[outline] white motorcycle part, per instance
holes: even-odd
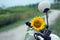
[[[44,12],[44,11],[47,7],[49,10],[51,5],[49,1],[43,1],[38,4],[38,9],[40,12]]]
[[[29,36],[27,40],[34,40],[34,35],[35,31],[29,31]],[[51,39],[52,40],[60,40],[60,37],[56,35],[51,33],[50,35]],[[45,40],[40,36],[39,36],[40,40]]]

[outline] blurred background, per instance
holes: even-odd
[[[41,16],[46,15],[38,11],[37,7],[39,2],[43,1],[45,0],[0,0],[0,33],[8,30],[11,29],[15,28],[23,24],[27,21],[31,20],[33,17],[37,16]],[[60,30],[59,32],[60,28],[60,16],[56,19],[55,23],[56,22],[55,24],[51,25],[50,29],[54,31],[53,33],[54,33],[60,36]],[[60,0],[49,0],[51,4],[51,9],[58,10],[60,10]],[[20,29],[20,31],[21,31],[21,30]]]

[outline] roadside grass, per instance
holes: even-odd
[[[31,20],[33,17],[38,16],[43,16],[44,14],[38,11],[36,7],[21,7],[23,8],[19,7],[13,8],[15,7],[11,8],[7,8],[6,10],[10,11],[7,13],[8,14],[14,14],[15,12],[15,14],[19,13],[21,17],[20,16],[21,19],[20,20],[15,22],[8,25],[7,25],[0,27],[0,32],[8,30],[19,26],[22,24],[25,24],[25,22]],[[6,15],[6,12],[5,14],[0,14],[1,15]]]
[[[28,21],[30,21],[33,17],[26,19],[17,21],[17,22],[7,25],[0,27],[0,32],[1,32],[12,29],[18,27],[23,24],[24,24]]]
[[[60,10],[60,4],[51,4],[51,9],[53,9]]]
[[[8,13],[7,14],[8,14],[11,13],[9,14],[16,13],[20,13],[21,15],[21,17],[22,19],[16,22],[5,26],[1,28],[0,27],[0,32],[3,31],[10,29],[11,29],[20,25],[25,23],[27,20],[31,19],[36,16],[43,16],[44,14],[38,11],[37,7],[32,6],[34,7],[25,6],[23,7],[14,7],[6,8],[5,11],[6,9]],[[56,5],[52,5],[52,7],[50,8],[55,9],[60,9],[60,5],[57,5],[57,8]],[[6,14],[5,12],[4,14],[0,14],[1,15],[2,15]],[[22,17],[22,15],[23,15],[23,16]]]
[[[15,6],[17,7],[13,7],[7,8],[5,9],[11,12],[17,13],[18,12],[24,12],[31,11],[36,11],[37,9],[37,7],[33,7],[25,6],[21,7]],[[36,10],[34,10],[34,9],[35,9]]]
[[[23,24],[26,24],[24,23],[28,21],[32,18],[28,18],[30,19],[20,20],[14,23],[7,25],[3,26],[3,28],[0,28],[0,32],[6,31],[14,28],[18,27]]]
[[[0,28],[0,32],[6,31],[10,29],[12,29],[16,27],[17,27],[23,23],[23,20],[22,22],[20,21],[14,23],[7,25],[6,25]]]
[[[56,19],[54,24],[50,26],[50,28],[54,34],[58,34],[56,35],[60,36],[60,16]]]

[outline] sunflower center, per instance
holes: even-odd
[[[34,24],[35,27],[38,28],[41,26],[41,22],[39,21],[35,21]]]

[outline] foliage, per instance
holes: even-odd
[[[59,5],[60,1],[60,0],[54,0],[55,5],[57,2]]]
[[[20,19],[20,17],[16,14],[2,14],[4,15],[0,15],[0,27],[6,25],[10,24]]]
[[[15,26],[13,26],[14,23],[19,25],[21,25],[17,23],[18,21],[21,22],[22,25],[23,20],[26,21],[30,19],[31,18],[35,17],[36,16],[40,16],[44,14],[42,13],[40,13],[37,8],[36,6],[17,6],[15,7],[10,7],[5,9],[1,8],[0,9],[0,28],[1,26],[0,30],[4,30],[8,28],[9,29],[11,27],[11,28]],[[11,23],[12,25],[10,27],[10,25]],[[4,12],[3,13],[3,11],[4,11]],[[3,28],[3,26],[4,26],[4,27]],[[8,27],[7,28],[7,26],[8,26]],[[16,27],[17,27],[17,26],[16,25]]]
[[[59,9],[60,11],[60,4],[52,4],[51,7],[51,9]]]

